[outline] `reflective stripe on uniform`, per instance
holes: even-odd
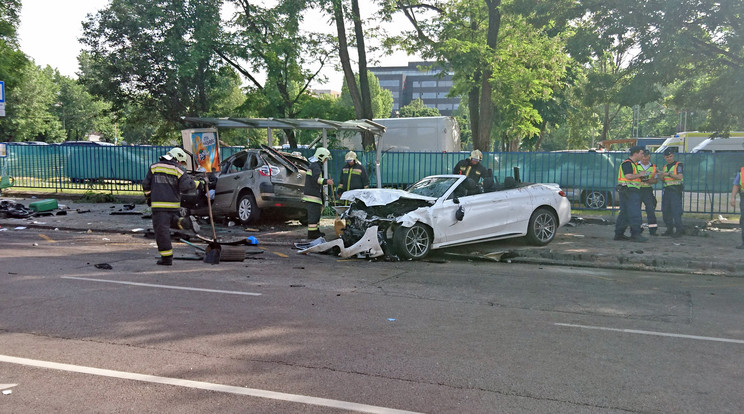
[[[173,175],[179,178],[184,172],[179,168],[174,166],[161,164],[156,164],[152,166],[151,170],[153,174],[158,173]]]
[[[153,208],[162,208],[175,209],[179,209],[180,207],[180,202],[154,202],[154,200],[151,204],[152,209]]]
[[[320,204],[322,204],[322,199],[319,197],[314,196],[310,195],[305,195],[302,197],[302,201]]]
[[[159,251],[160,255],[164,257],[171,256],[173,256],[173,250],[171,249],[172,250],[167,250]]]
[[[683,182],[683,180],[679,180],[668,176],[663,177],[663,185],[664,187],[676,185],[681,185]],[[664,172],[673,174],[677,176],[677,168],[680,162],[676,161],[671,169],[668,169],[668,164],[664,166]]]
[[[629,179],[624,176],[627,175],[623,173],[623,166],[626,162],[630,162],[633,168],[633,174],[637,174],[638,165],[631,160],[627,159],[622,162],[620,166],[617,180],[619,184],[624,185],[628,187],[639,189],[640,187],[641,179],[639,178],[633,179]]]

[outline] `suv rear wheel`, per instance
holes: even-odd
[[[254,222],[258,220],[260,216],[260,210],[257,206],[255,199],[252,193],[246,193],[241,195],[238,201],[237,206],[236,212],[238,220],[244,225]]]

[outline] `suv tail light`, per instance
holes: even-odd
[[[264,165],[257,169],[260,175],[265,176],[275,176],[279,175],[280,171],[279,167],[274,166]]]

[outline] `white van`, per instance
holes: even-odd
[[[659,148],[654,151],[657,153],[663,153],[666,149],[670,149],[674,152],[694,152],[693,150],[715,134],[711,132],[704,132],[695,131],[691,132],[681,132],[665,140],[663,144]],[[738,131],[733,131],[729,133],[729,138],[744,138],[744,132]],[[713,139],[722,139],[717,137]]]
[[[713,153],[720,152],[744,152],[744,137],[730,137],[728,138],[708,138],[696,146],[690,151],[691,153],[704,152],[709,152]]]

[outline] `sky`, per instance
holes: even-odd
[[[21,20],[18,33],[22,51],[33,59],[37,65],[44,66],[49,65],[59,70],[62,75],[75,78],[78,69],[77,58],[81,50],[82,46],[78,41],[82,34],[82,23],[88,14],[93,14],[108,5],[109,0],[22,0]],[[389,66],[406,65],[408,61],[421,60],[415,57],[409,58],[404,52],[397,52],[391,56],[383,57],[378,57],[380,66]],[[325,85],[312,85],[317,88],[341,90],[343,75],[332,69],[323,72],[329,79],[329,83]],[[362,15],[366,14],[362,4]]]

